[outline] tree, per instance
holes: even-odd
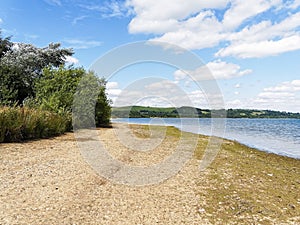
[[[36,47],[30,44],[18,43],[11,43],[9,38],[4,39],[0,39],[0,76],[0,89],[2,92],[0,102],[8,102],[4,99],[9,99],[13,103],[17,102],[18,104],[22,104],[25,98],[34,96],[34,92],[33,87],[36,79],[37,79],[41,76],[43,68],[48,67],[58,67],[65,64],[65,60],[67,56],[71,56],[74,50],[61,48],[59,43],[50,43],[47,47],[41,48]],[[5,95],[10,92],[15,93],[8,96]],[[9,87],[10,91],[7,91],[7,87]],[[11,81],[16,81],[16,84]]]
[[[65,68],[62,65],[58,68],[54,68],[48,67],[44,69],[42,74],[40,78],[36,80],[34,87],[35,94],[35,98],[38,105],[45,110],[53,111],[58,112],[71,112],[72,108],[73,100],[73,96],[76,91],[77,86],[79,82],[86,72],[83,68],[73,68],[71,67]]]
[[[1,29],[0,32],[0,60],[4,54],[8,51],[10,50],[13,45],[14,44],[10,41],[11,37],[2,38],[1,33]]]
[[[111,113],[110,101],[108,99],[105,92],[105,87],[106,83],[104,79],[100,79],[92,72],[87,72],[82,68],[74,68],[70,67],[66,68],[62,67],[56,68],[45,68],[41,76],[37,81],[35,85],[36,98],[35,103],[41,107],[42,109],[56,112],[60,114],[67,114],[71,115],[74,103],[74,95],[81,94],[80,101],[75,104],[80,111],[77,115],[80,117],[75,118],[75,123],[80,126],[84,123],[84,127],[96,125],[97,126],[105,126],[109,125]]]
[[[0,66],[0,104],[7,105],[12,105],[19,101],[21,101],[26,98],[31,91],[31,87],[28,86],[26,80],[19,75],[23,73],[22,72],[19,68],[15,67],[10,67],[5,65],[1,65],[3,66]]]

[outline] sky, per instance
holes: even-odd
[[[212,80],[217,86],[220,94],[215,98],[221,98],[225,108],[267,109],[283,111],[300,112],[300,0],[162,0],[158,1],[148,0],[127,0],[123,1],[109,0],[93,0],[89,1],[81,0],[0,0],[0,28],[4,37],[12,36],[12,41],[17,42],[31,43],[39,47],[44,47],[53,42],[61,43],[62,47],[74,49],[75,54],[67,59],[69,63],[89,69],[99,57],[104,56],[113,49],[141,41],[157,41],[164,43],[161,47],[166,51],[177,46],[196,55],[204,65],[190,70],[159,62],[139,62],[120,69],[107,79],[107,91],[115,106],[130,104],[153,106],[170,106],[191,105],[201,108],[212,108],[211,99],[215,99],[203,87],[199,87],[199,83],[203,84],[207,80]],[[213,77],[206,77],[203,67],[208,68]],[[129,50],[128,57],[133,53]]]

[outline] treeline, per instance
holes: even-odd
[[[176,108],[174,107],[166,108],[150,107],[136,106],[130,107],[116,107],[112,109],[112,117],[121,118],[149,118],[153,117],[168,118],[180,118],[184,117],[189,118],[209,118],[213,117],[242,118],[291,118],[300,119],[300,113],[281,112],[277,111],[267,110],[255,110],[239,109],[217,110],[202,109],[191,107],[182,107]]]
[[[97,77],[95,73],[73,65],[66,65],[66,59],[74,54],[72,49],[61,48],[60,43],[50,43],[47,47],[41,48],[35,46],[31,44],[21,43],[13,43],[10,37],[2,38],[0,31],[0,142],[18,141],[28,139],[53,136],[59,134],[72,130],[72,125],[77,125],[77,127],[94,126],[108,126],[110,122],[111,111],[110,102],[105,93],[106,85],[106,81]],[[77,110],[83,112],[72,121],[72,111],[74,96],[79,91],[82,97],[84,96],[83,102],[77,102]],[[91,113],[87,108],[92,108],[96,110]]]

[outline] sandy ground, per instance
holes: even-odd
[[[209,224],[202,207],[205,202],[205,189],[200,187],[198,183],[205,185],[205,172],[200,174],[197,160],[192,158],[177,175],[160,184],[141,187],[134,187],[114,183],[98,175],[86,162],[82,157],[73,133],[67,134],[51,139],[33,141],[21,143],[0,144],[0,224]],[[124,148],[115,138],[114,129],[100,129],[99,133],[102,140],[115,158],[134,165],[150,164],[169,154],[172,146],[177,143],[173,140],[168,141],[156,151],[140,152],[136,153]]]

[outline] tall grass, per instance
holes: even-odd
[[[66,115],[60,115],[56,113],[46,111],[38,109],[34,109],[26,107],[0,107],[0,142],[13,142],[22,141],[28,139],[44,138],[53,136],[61,134],[70,129],[70,118]]]

